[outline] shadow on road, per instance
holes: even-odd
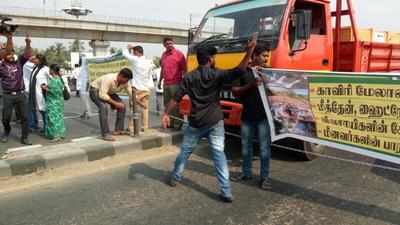
[[[134,164],[130,166],[128,175],[128,179],[131,180],[135,180],[137,175],[140,174],[146,177],[165,185],[169,186],[167,182],[168,182],[170,176],[170,172],[168,171],[163,170],[155,168],[143,163],[137,163],[139,164]],[[188,179],[184,178],[183,179],[179,184],[179,185],[183,185],[203,194],[209,198],[216,200],[218,200],[218,196],[217,194],[198,184]],[[190,164],[191,162],[187,163]]]
[[[393,210],[380,207],[376,205],[362,203],[346,199],[341,198],[314,190],[299,186],[298,185],[282,181],[272,178],[273,188],[270,192],[290,197],[336,209],[345,211],[365,217],[379,220],[394,224],[399,224],[399,213]],[[130,166],[129,173],[129,179],[134,181],[137,174],[143,175],[162,184],[166,185],[170,173],[167,171],[155,168],[143,163],[139,163]],[[190,160],[185,169],[210,176],[214,176],[214,170],[213,166],[207,164],[196,160]],[[206,188],[186,178],[184,178],[181,184],[203,194],[208,197],[217,200],[217,195]],[[254,183],[243,183],[253,187],[258,188]]]
[[[398,224],[400,220],[399,216],[399,212],[374,205],[361,203],[347,199],[338,198],[338,197],[317,191],[305,188],[297,185],[274,179],[272,179],[273,188],[271,192],[282,195],[289,196],[292,198],[300,199],[312,203],[322,205],[328,207],[353,213],[358,215],[383,221],[395,224]],[[214,175],[214,168],[209,165],[199,161],[189,161],[186,167],[186,169],[201,173],[212,176]],[[246,183],[243,183],[251,186],[255,188],[258,188],[254,182],[250,182]]]
[[[240,166],[241,162],[241,139],[234,137],[226,136],[225,141],[225,153],[227,158],[232,166]],[[281,161],[294,162],[300,162],[298,155],[293,152],[275,148],[273,146],[271,153],[272,159]],[[199,145],[194,151],[193,154],[206,159],[211,159],[211,152],[209,148],[207,140],[202,140]],[[254,144],[254,159],[258,159],[259,155],[259,146],[256,144]]]
[[[375,167],[373,168],[372,168],[371,172],[386,179],[390,180],[398,184],[400,184],[400,172],[398,172],[386,169]],[[384,166],[400,170],[400,165],[377,159],[374,163],[376,165]]]
[[[322,205],[328,207],[353,213],[365,217],[387,222],[393,224],[399,224],[400,220],[399,216],[400,212],[397,212],[393,210],[380,207],[376,205],[365,204],[350,200],[340,198],[327,194],[313,190],[312,190],[292,184],[274,179],[272,179],[273,187],[272,192],[282,195],[290,196],[290,197]]]

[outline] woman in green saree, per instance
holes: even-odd
[[[42,87],[46,93],[46,97],[45,102],[46,100],[47,116],[47,126],[45,132],[45,136],[50,139],[54,142],[60,141],[65,138],[66,128],[65,130],[64,115],[64,99],[63,95],[64,85],[60,72],[60,68],[57,64],[50,65],[50,74],[47,86]]]

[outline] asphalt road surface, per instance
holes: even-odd
[[[0,225],[158,225],[205,225],[209,224],[222,225],[354,225],[371,225],[400,224],[400,174],[396,172],[321,158],[308,162],[299,161],[289,152],[274,151],[271,166],[272,190],[268,191],[260,190],[257,186],[257,180],[246,182],[232,183],[235,200],[233,204],[228,204],[218,201],[216,180],[212,164],[206,148],[199,149],[191,158],[185,171],[185,179],[178,187],[172,188],[165,184],[176,154],[176,149],[165,147],[158,150],[144,151],[128,157],[108,159],[79,167],[44,173],[22,178],[16,178],[0,181]],[[392,166],[386,163],[367,158],[328,149],[327,154],[365,162]],[[234,160],[233,165],[237,165],[239,147],[237,140],[232,140],[227,150],[230,159]],[[236,173],[240,167],[231,166],[232,173]],[[258,174],[258,165],[257,160],[253,171]]]

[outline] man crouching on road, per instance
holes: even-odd
[[[249,61],[257,42],[257,34],[254,34],[252,39],[247,46],[247,53],[238,67],[232,70],[223,71],[214,68],[215,64],[215,59],[214,57],[217,53],[217,49],[213,47],[201,48],[197,49],[197,58],[199,65],[194,71],[184,76],[183,80],[174,99],[169,102],[162,118],[162,124],[165,129],[170,123],[169,113],[175,108],[184,95],[189,95],[192,105],[192,110],[189,119],[189,125],[184,128],[184,136],[180,154],[176,157],[175,166],[170,178],[169,183],[173,188],[182,178],[182,174],[187,160],[202,137],[207,137],[209,143],[211,148],[218,181],[221,191],[219,196],[222,201],[229,203],[233,201],[229,179],[229,172],[226,157],[224,151],[224,143],[225,135],[223,118],[223,114],[219,104],[219,96],[224,83],[229,82],[239,77],[245,71]]]
[[[129,68],[124,68],[117,74],[108,74],[100,77],[92,82],[90,88],[90,98],[96,105],[99,109],[99,115],[102,138],[107,141],[115,141],[115,138],[111,135],[121,135],[124,131],[125,109],[125,105],[121,99],[117,94],[123,91],[128,92],[130,103],[132,100],[132,91],[131,87],[128,83],[132,78],[132,72]],[[117,116],[115,126],[115,131],[111,134],[108,124],[108,109],[107,104],[111,105],[111,108],[117,110]]]

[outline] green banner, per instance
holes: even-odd
[[[107,57],[91,58],[87,59],[87,63],[89,76],[89,81],[91,82],[101,76],[112,73],[117,73],[122,69],[128,67],[129,69],[129,63],[127,59],[123,56],[121,52]]]
[[[367,74],[301,71],[289,71],[264,69],[260,71],[254,71],[255,77],[260,76],[264,81],[264,85],[259,87],[260,94],[270,122],[272,140],[275,141],[287,138],[294,138],[306,141],[389,161],[400,164],[400,76],[396,74]]]

